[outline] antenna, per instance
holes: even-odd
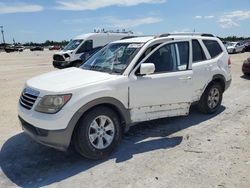
[[[5,44],[4,32],[3,27],[4,26],[0,26],[2,35],[3,43]]]

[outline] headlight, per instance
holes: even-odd
[[[65,95],[49,95],[42,97],[42,98],[37,105],[36,104],[35,110],[39,112],[52,114],[56,113],[61,110],[64,105],[69,101],[72,95],[71,94],[67,94]]]
[[[69,62],[70,61],[70,57],[66,57],[65,60],[65,61]]]

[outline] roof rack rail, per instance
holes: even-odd
[[[182,32],[178,33],[167,33],[161,34],[158,36],[159,38],[163,37],[167,37],[173,35],[179,35],[177,36],[186,35],[197,36],[210,37],[214,37],[214,35],[207,33],[202,33],[188,32]]]
[[[130,39],[131,38],[135,38],[139,36],[126,36],[120,39],[121,40]]]

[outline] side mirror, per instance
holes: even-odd
[[[143,63],[142,65],[141,63],[140,70],[140,75],[149,75],[154,73],[155,69],[155,65],[152,63]]]

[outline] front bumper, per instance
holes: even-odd
[[[62,151],[66,151],[70,145],[72,133],[72,130],[68,128],[61,130],[47,130],[35,127],[35,126],[27,122],[19,116],[18,117],[23,130],[27,134],[33,139],[39,143]]]
[[[231,48],[226,50],[229,52],[227,53],[235,53],[235,49]]]
[[[53,62],[53,66],[56,68],[60,68],[59,69],[71,67],[71,63],[68,61],[58,61],[54,60]]]

